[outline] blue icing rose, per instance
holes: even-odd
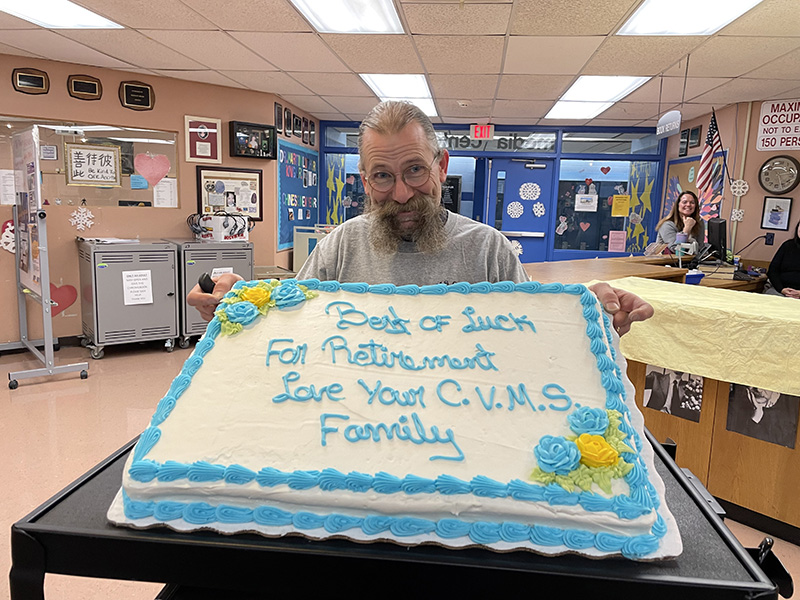
[[[609,424],[608,416],[605,409],[584,407],[579,408],[570,414],[567,418],[570,428],[578,435],[584,434],[601,435],[605,432]]]
[[[252,322],[259,314],[257,307],[252,303],[248,301],[242,301],[236,303],[227,305],[225,312],[227,317],[230,322],[246,325]]]
[[[534,454],[542,471],[559,475],[566,475],[578,466],[580,459],[580,451],[575,443],[567,440],[561,436],[551,436],[547,435],[542,437],[539,443],[534,449]]]
[[[284,282],[282,285],[274,289],[271,294],[271,298],[275,301],[277,308],[287,308],[295,306],[305,301],[305,293],[294,283]]]

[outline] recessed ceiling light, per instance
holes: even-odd
[[[637,35],[670,36],[708,35],[713,34],[761,2],[763,0],[646,0],[616,34],[621,35]]]
[[[290,0],[319,33],[371,33],[396,34],[403,33],[403,28],[396,11],[394,4],[391,0]]]
[[[54,29],[60,28],[81,29],[107,29],[124,28],[122,26],[67,0],[38,0],[34,1],[16,0],[0,0],[0,10],[43,27]]]
[[[416,105],[430,117],[437,116],[437,111],[424,75],[418,74],[359,74],[363,80],[382,101],[391,100],[406,100]]]
[[[649,77],[611,76],[581,76],[576,81],[562,96],[544,118],[549,119],[591,119],[607,109],[615,102],[626,96],[650,79]]]

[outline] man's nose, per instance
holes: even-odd
[[[406,183],[402,178],[395,178],[395,184],[393,188],[391,196],[394,201],[401,204],[407,203],[413,196],[415,192],[413,188]]]

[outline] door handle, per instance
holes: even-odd
[[[519,237],[538,238],[542,238],[546,237],[545,232],[534,232],[500,231],[503,235],[511,237]]]

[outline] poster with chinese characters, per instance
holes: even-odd
[[[95,145],[66,143],[67,167],[67,181],[69,185],[81,185],[111,187],[121,187],[120,147],[111,145]]]
[[[296,226],[308,227],[318,224],[318,153],[281,140],[278,147],[278,251],[294,247],[294,230]]]

